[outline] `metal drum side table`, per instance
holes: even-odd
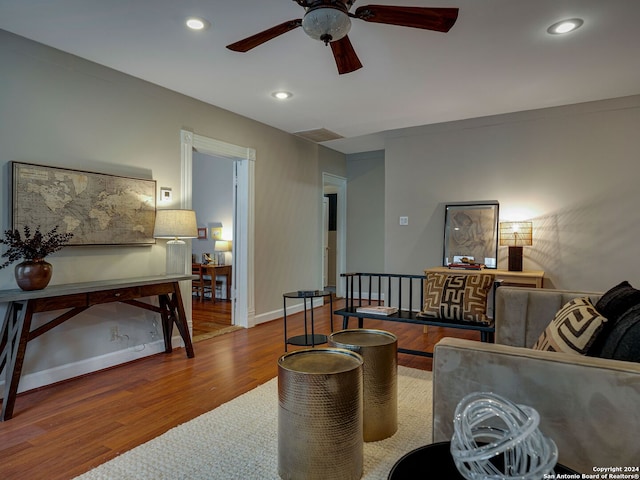
[[[278,472],[281,478],[287,480],[355,480],[361,478],[363,471],[363,414],[362,393],[363,385],[362,358],[352,351],[333,348],[302,349],[283,355],[278,361]]]
[[[398,425],[397,416],[398,412],[397,373],[397,337],[391,333],[382,330],[366,329],[352,329],[335,332],[329,336],[329,346],[348,349],[361,355],[364,361],[363,369],[364,421],[363,433],[365,442],[382,440],[391,436],[397,431]]]
[[[331,332],[333,332],[333,299],[332,292],[324,290],[313,290],[307,291],[300,290],[300,291],[283,293],[284,331],[285,353],[289,344],[299,346],[309,346],[314,347],[317,345],[327,343],[327,336],[315,333],[314,317],[313,298],[329,297],[330,301],[330,324]],[[304,310],[304,335],[300,335],[288,338],[287,335],[287,299],[302,299]],[[308,299],[310,303],[310,327],[311,333],[308,332],[307,303]]]

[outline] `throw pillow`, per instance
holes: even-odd
[[[533,347],[534,350],[539,350],[571,353],[586,354],[589,348],[600,332],[607,321],[597,310],[588,297],[574,299],[565,304],[556,314],[554,318],[541,335]]]
[[[624,281],[605,292],[595,305],[597,310],[605,317],[611,321],[615,321],[632,307],[640,304],[640,291],[632,287],[628,281]]]
[[[424,289],[424,307],[421,313],[424,317],[473,322],[490,323],[486,315],[487,295],[493,284],[493,274],[478,274],[466,275],[462,274],[428,273]]]
[[[598,357],[627,361],[640,362],[640,304],[637,304],[626,311],[617,321],[605,339]]]
[[[587,353],[590,356],[594,356],[598,357],[602,356],[604,345],[611,332],[613,331],[619,320],[628,310],[635,306],[640,305],[640,291],[632,287],[628,281],[623,281],[603,294],[595,306],[599,313],[608,319],[602,331]]]

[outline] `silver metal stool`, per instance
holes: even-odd
[[[295,351],[284,355],[278,360],[278,472],[281,478],[287,480],[356,480],[361,478],[363,471],[363,359],[357,354],[348,350],[332,348],[315,348]]]
[[[397,395],[397,337],[389,332],[371,329],[352,329],[339,331],[330,335],[328,340],[329,346],[348,349],[361,355],[364,361],[363,369],[364,415],[364,441],[368,442],[382,440],[391,436],[397,431],[398,424],[397,419],[398,404]]]

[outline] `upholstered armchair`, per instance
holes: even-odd
[[[536,409],[541,417],[540,430],[558,445],[560,463],[582,473],[594,473],[594,468],[612,466],[627,467],[640,465],[640,443],[637,438],[640,427],[640,363],[591,357],[577,354],[532,350],[533,346],[559,309],[571,299],[587,296],[595,303],[602,294],[541,289],[501,287],[496,291],[495,311],[496,329],[495,344],[446,337],[436,345],[433,363],[433,442],[450,440],[453,433],[453,414],[458,403],[468,392],[491,391],[520,404],[528,405]]]

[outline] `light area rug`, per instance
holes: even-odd
[[[278,425],[278,404],[277,377],[213,410],[168,431],[164,434],[117,457],[76,478],[80,480],[150,479],[157,480],[258,479],[262,480],[279,479],[277,443]],[[376,442],[364,443],[364,473],[362,479],[369,480],[386,479],[395,462],[406,453],[420,446],[431,443],[432,419],[432,372],[398,366],[398,431],[390,438]]]

